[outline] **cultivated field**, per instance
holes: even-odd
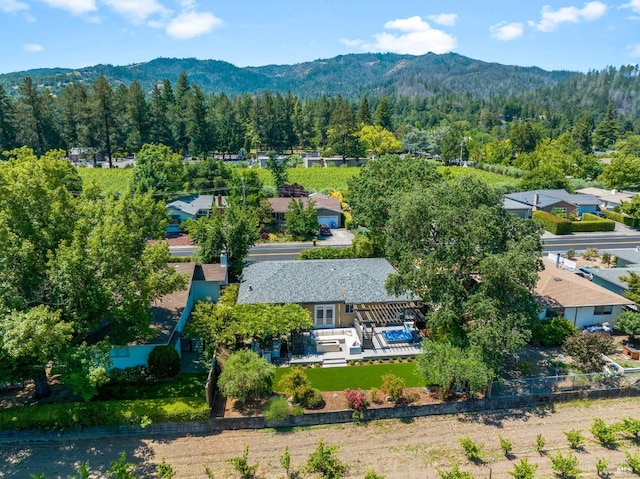
[[[241,455],[244,446],[249,445],[249,463],[259,463],[258,478],[277,478],[285,476],[277,458],[289,447],[292,467],[299,471],[321,438],[327,443],[339,445],[338,457],[350,465],[348,478],[362,478],[369,466],[388,479],[438,478],[437,468],[448,469],[453,460],[458,462],[461,470],[471,472],[478,478],[509,478],[508,473],[521,458],[528,457],[530,463],[538,465],[536,477],[545,478],[554,477],[548,457],[537,454],[533,447],[537,435],[542,434],[546,440],[545,450],[553,454],[559,451],[566,455],[570,450],[563,432],[576,429],[582,430],[586,442],[584,450],[573,453],[579,458],[579,468],[586,472],[580,477],[595,478],[595,462],[598,457],[608,458],[611,479],[636,477],[621,465],[625,460],[624,447],[634,454],[640,449],[626,440],[615,450],[605,449],[596,442],[589,431],[594,418],[599,418],[610,424],[628,415],[640,419],[640,399],[578,401],[545,409],[504,411],[488,414],[461,415],[420,418],[408,423],[392,420],[292,430],[229,431],[196,437],[146,439],[133,437],[112,437],[74,441],[65,440],[0,443],[0,478],[26,478],[31,473],[44,473],[46,479],[71,477],[75,465],[89,461],[93,469],[103,472],[122,450],[137,467],[137,477],[154,477],[155,465],[165,459],[176,471],[176,478],[206,478],[204,466],[208,464],[217,479],[239,477],[227,460]],[[474,465],[465,459],[458,440],[466,436],[484,445],[483,462]],[[506,459],[500,449],[498,434],[513,442],[513,459]]]

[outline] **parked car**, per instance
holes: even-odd
[[[332,236],[332,233],[329,226],[325,224],[321,225],[320,224],[319,232],[319,236]]]

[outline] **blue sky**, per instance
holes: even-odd
[[[414,54],[455,52],[475,59],[506,64],[584,71],[640,62],[640,0],[597,1],[553,0],[450,0],[446,2],[428,0],[47,0],[0,0],[0,73],[47,67],[77,68],[102,63],[121,65],[147,61],[159,57],[192,57],[227,61],[238,66],[297,63],[349,53],[390,52]]]

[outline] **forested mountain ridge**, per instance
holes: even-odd
[[[0,83],[10,95],[17,96],[19,87],[24,77],[30,76],[36,85],[48,87],[54,94],[59,94],[71,81],[90,84],[102,75],[112,84],[122,83],[128,86],[136,80],[147,94],[165,79],[175,82],[183,70],[192,82],[200,86],[205,93],[224,92],[228,95],[259,92],[265,89],[283,93],[289,91],[300,97],[317,97],[323,94],[332,96],[339,94],[348,98],[358,97],[363,93],[396,96],[429,96],[444,93],[467,93],[480,98],[519,94],[534,89],[554,86],[577,74],[569,71],[546,71],[536,67],[522,67],[483,62],[452,53],[440,55],[430,53],[418,56],[387,53],[383,54],[366,53],[343,55],[332,58],[291,65],[274,65],[240,68],[223,61],[210,60],[159,58],[146,62],[124,66],[98,65],[77,69],[52,68],[10,73],[0,75]]]

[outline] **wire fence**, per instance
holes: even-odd
[[[495,381],[490,385],[488,397],[493,398],[503,398],[523,396],[547,395],[560,392],[585,391],[590,390],[606,390],[636,388],[640,387],[640,373],[619,374],[615,373],[595,373],[591,374],[546,376],[513,380],[505,380]]]

